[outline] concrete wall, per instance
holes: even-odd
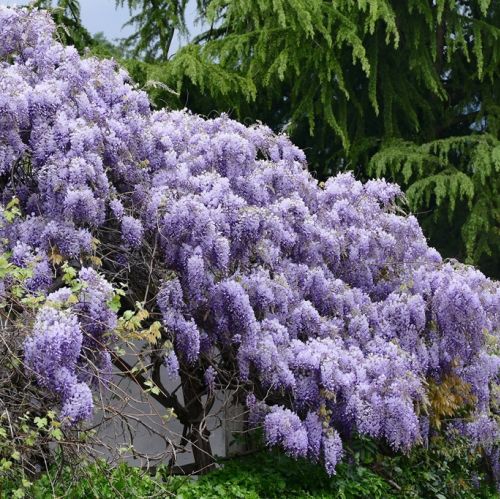
[[[169,412],[139,387],[135,382],[116,374],[111,380],[109,390],[104,390],[94,423],[102,422],[98,437],[104,443],[95,450],[103,457],[114,459],[119,457],[137,466],[153,466],[161,463],[168,464],[173,457],[177,466],[195,462],[189,444],[185,451],[179,450],[183,427],[175,417],[168,417]],[[242,430],[242,416],[243,408],[239,406],[228,406],[230,395],[221,391],[216,393],[214,405],[207,420],[207,427],[210,432],[210,443],[214,455],[221,457],[236,454],[242,447],[234,443],[233,433]],[[172,392],[177,389],[176,393],[181,403],[183,403],[182,393],[178,387],[181,381],[177,379],[162,379],[167,389]],[[128,449],[132,444],[135,451]]]

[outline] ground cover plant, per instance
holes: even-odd
[[[261,451],[248,456],[221,460],[218,469],[198,478],[171,476],[168,467],[160,466],[153,472],[130,467],[122,463],[114,467],[102,461],[65,467],[62,471],[55,467],[34,481],[26,491],[29,497],[44,498],[52,496],[76,499],[98,499],[162,497],[175,497],[181,499],[217,498],[270,499],[283,497],[325,499],[333,497],[340,498],[431,498],[440,499],[449,497],[464,499],[496,497],[495,487],[489,479],[479,453],[470,454],[467,446],[462,443],[452,446],[447,442],[436,440],[427,449],[417,448],[408,456],[396,455],[390,456],[372,441],[364,439],[355,439],[349,444],[346,459],[338,465],[336,476],[330,477],[320,465],[311,463],[304,459],[295,460],[278,451]],[[0,493],[0,497],[11,497],[18,489],[15,482],[10,482]]]
[[[214,467],[206,423],[217,391],[225,390],[246,407],[248,424],[261,429],[268,447],[280,446],[289,456],[320,463],[333,476],[354,433],[383,442],[395,452],[408,452],[438,433],[452,441],[465,437],[471,452],[480,452],[491,461],[493,474],[498,468],[498,401],[500,286],[472,267],[444,259],[428,245],[416,218],[405,213],[401,189],[380,179],[362,183],[346,172],[319,183],[307,170],[305,154],[287,139],[262,125],[247,127],[223,115],[211,121],[185,111],[153,111],[147,97],[113,61],[80,56],[74,47],[65,47],[55,39],[55,25],[47,12],[0,7],[0,136],[2,343],[5,352],[22,364],[23,379],[2,384],[3,439],[19,440],[7,431],[18,426],[25,436],[33,424],[65,442],[89,420],[114,368],[129,376],[184,425],[183,445],[191,444],[198,471]],[[2,464],[6,471],[16,462],[33,463],[32,445],[8,446]],[[33,386],[30,423],[24,430],[15,399],[25,392],[23,382]],[[146,344],[133,366],[120,348],[123,341]],[[182,398],[163,383],[163,374],[179,378]]]

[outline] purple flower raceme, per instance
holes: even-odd
[[[173,376],[178,375],[179,369],[179,363],[176,355],[174,351],[172,350],[165,355],[164,362],[165,368],[166,366],[167,373],[169,376]]]
[[[261,388],[247,396],[251,422],[262,425],[269,445],[281,445],[289,454],[322,461],[330,474],[341,457],[343,436],[354,431],[387,441],[395,449],[405,450],[427,438],[428,425],[422,424],[422,415],[440,410],[429,403],[428,386],[441,388],[452,378],[471,392],[462,428],[472,445],[491,445],[499,432],[491,413],[499,371],[500,287],[473,268],[443,260],[429,247],[414,216],[402,216],[396,206],[400,188],[379,179],[363,184],[346,172],[320,184],[308,173],[303,152],[265,126],[244,126],[223,115],[210,121],[184,111],[152,111],[146,95],[130,85],[127,74],[112,62],[80,57],[73,48],[61,46],[54,38],[55,27],[47,13],[0,7],[0,174],[6,178],[1,196],[3,208],[16,195],[22,215],[11,218],[1,213],[0,234],[13,264],[33,268],[29,290],[45,294],[53,282],[49,258],[55,248],[66,259],[89,256],[96,239],[115,244],[116,251],[101,255],[123,270],[138,249],[154,248],[153,266],[160,284],[154,309],[171,338],[163,362],[172,376],[183,367],[206,374],[200,384],[210,389],[218,378],[217,363],[227,355],[241,382]],[[31,336],[25,343],[25,360],[40,384],[61,397],[61,415],[74,422],[91,416],[90,359],[102,358],[102,370],[109,364],[104,354],[117,316],[107,307],[113,292],[110,282],[91,268],[82,268],[77,302],[61,310],[47,306],[41,309]],[[67,301],[67,289],[51,294],[52,300]],[[16,175],[28,161],[30,174]]]
[[[58,394],[62,401],[61,417],[74,423],[87,418],[91,415],[93,408],[92,396],[89,387],[84,383],[79,382],[76,373],[78,360],[81,352],[83,337],[80,325],[76,315],[49,307],[44,307],[40,311],[33,329],[33,336],[25,342],[25,362],[27,367],[34,372],[40,385],[50,389]]]
[[[24,357],[27,368],[34,373],[40,385],[56,393],[61,399],[61,418],[71,424],[88,418],[92,415],[93,407],[92,393],[89,384],[93,380],[95,367],[99,368],[104,379],[110,373],[110,361],[102,335],[106,331],[110,331],[115,327],[116,315],[108,308],[107,301],[110,297],[111,286],[91,268],[82,268],[78,277],[82,287],[76,297],[70,288],[64,287],[47,296],[47,304],[38,311],[31,338],[27,339],[24,345]],[[94,354],[91,359],[88,354],[92,350]],[[69,300],[73,295],[75,300]]]

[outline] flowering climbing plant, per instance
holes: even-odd
[[[331,475],[342,457],[344,440],[355,432],[385,441],[396,450],[405,451],[427,439],[430,432],[452,427],[493,455],[498,441],[497,399],[499,366],[500,286],[473,268],[443,259],[428,245],[415,218],[401,211],[403,199],[398,186],[378,180],[361,183],[350,174],[340,174],[320,184],[308,172],[304,154],[286,138],[261,125],[247,127],[226,117],[207,119],[186,112],[153,111],[146,96],[113,61],[80,56],[74,48],[59,44],[51,17],[46,12],[0,7],[0,237],[5,265],[28,271],[17,307],[36,297],[40,304],[22,346],[26,370],[54,399],[60,420],[70,426],[93,417],[93,397],[115,366],[124,372],[128,367],[115,348],[123,336],[150,343],[149,360],[134,379],[167,407],[173,408],[191,442],[209,454],[200,418],[203,397],[221,389],[234,389],[247,408],[250,423],[262,426],[267,444],[281,446],[289,455],[321,461]],[[181,377],[183,403],[161,383],[162,374]],[[13,281],[2,273],[1,290],[3,297],[13,293]]]

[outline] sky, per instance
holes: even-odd
[[[115,7],[115,0],[80,0],[82,23],[87,28],[90,33],[94,34],[98,32],[103,32],[106,38],[113,41],[119,38],[124,38],[132,33],[133,29],[129,27],[122,28],[123,24],[126,23],[130,16],[128,8],[124,7],[119,8]],[[190,0],[186,10],[186,23],[192,37],[202,31],[194,22],[196,14],[196,1]],[[9,6],[26,4],[30,1],[16,0],[0,0],[0,5],[5,5]],[[171,48],[171,52],[175,52],[183,40],[175,39],[172,44]]]

